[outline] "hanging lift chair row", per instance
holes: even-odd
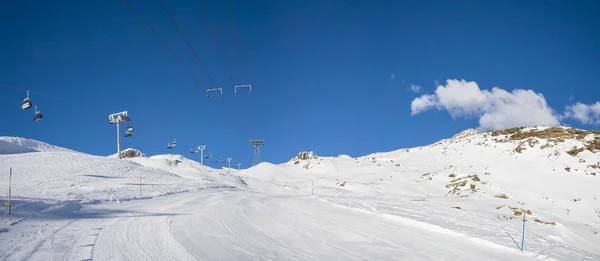
[[[34,106],[33,105],[29,96],[29,89],[26,89],[27,96],[26,97],[22,102],[21,104],[21,108],[24,110],[26,110],[32,107],[36,108],[35,109],[34,115],[33,118],[34,121],[38,121],[42,119],[43,117],[41,111],[38,111],[37,106]]]

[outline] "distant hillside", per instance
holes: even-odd
[[[19,153],[42,152],[76,152],[76,151],[56,146],[43,142],[31,139],[19,137],[9,136],[0,136],[0,154],[14,154]]]

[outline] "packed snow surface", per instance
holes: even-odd
[[[0,193],[4,202],[8,193],[8,168],[13,167],[12,190],[13,223],[8,224],[7,208],[0,210],[4,222],[0,225],[0,260],[600,260],[600,152],[596,149],[596,134],[565,129],[565,133],[547,126],[490,133],[479,133],[469,130],[431,145],[353,158],[346,155],[327,157],[304,153],[283,164],[262,163],[246,170],[213,169],[176,154],[141,156],[123,159],[88,155],[29,140],[0,138],[0,150],[9,151],[0,156]],[[525,245],[521,253],[523,211],[526,215]]]

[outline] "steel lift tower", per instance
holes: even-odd
[[[199,151],[200,151],[201,155],[200,157],[201,161],[200,162],[202,167],[203,165],[203,161],[204,157],[203,155],[203,151],[206,150],[206,146],[202,145],[204,146],[197,146],[197,148],[193,150],[191,150],[191,153],[195,153]]]
[[[231,164],[232,158],[227,158],[228,168],[228,173],[230,173],[231,168]]]
[[[128,117],[128,113],[129,112],[126,111],[122,112],[116,113],[109,115],[109,123],[112,124],[116,124],[117,126],[117,154],[118,158],[122,158],[121,157],[120,151],[121,153],[120,145],[121,141],[120,132],[120,122],[131,122],[132,120]],[[133,128],[128,127],[128,134]]]
[[[261,162],[260,157],[260,145],[261,147],[264,143],[264,139],[252,139],[254,140],[250,140],[250,144],[253,145],[254,145],[254,153],[252,165],[253,166]]]

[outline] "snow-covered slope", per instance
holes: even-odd
[[[385,205],[377,204],[360,198],[386,198],[390,201],[405,200],[424,202],[434,208],[456,208],[497,221],[500,228],[504,226],[520,226],[523,211],[528,213],[530,228],[570,247],[577,246],[600,256],[600,179],[600,148],[599,131],[586,131],[563,127],[539,127],[531,128],[518,128],[478,134],[475,130],[466,130],[448,139],[426,146],[372,154],[356,158],[342,157],[296,157],[283,165],[261,164],[241,174],[278,186],[273,191],[293,191],[301,193],[312,193],[314,183],[314,193],[322,197],[349,198],[348,203],[338,199],[333,200],[365,210],[381,212]],[[455,225],[442,218],[430,222],[451,229]],[[388,209],[386,213],[396,213],[395,209]],[[265,190],[270,186],[262,185]],[[427,219],[423,216],[414,218]]]
[[[129,161],[134,162],[149,168],[157,169],[174,173],[183,177],[195,179],[196,178],[200,178],[206,175],[217,175],[217,173],[224,173],[224,170],[216,170],[207,166],[203,166],[198,162],[187,158],[178,154],[163,154],[161,155],[156,155],[149,157],[138,157],[129,159]],[[226,177],[222,177],[223,179],[227,179]]]
[[[0,151],[7,151],[11,154],[0,155],[0,195],[8,195],[9,168],[12,168],[13,197],[18,198],[45,199],[63,201],[78,201],[87,202],[101,200],[123,200],[144,197],[150,197],[212,186],[219,186],[223,184],[234,186],[236,182],[236,178],[219,175],[218,171],[207,167],[194,167],[193,161],[180,156],[170,162],[165,160],[163,156],[147,157],[140,151],[133,149],[125,150],[140,156],[120,160],[114,155],[107,157],[90,155],[50,145],[42,142],[20,138],[3,137],[4,143],[0,143]],[[177,165],[177,163],[182,161],[188,164]]]
[[[302,152],[284,164],[261,163],[243,171],[211,169],[181,155],[169,154],[148,157],[135,149],[127,149],[133,157],[124,158],[91,156],[83,153],[53,151],[0,155],[0,168],[13,167],[13,193],[19,223],[10,227],[0,226],[0,260],[152,259],[213,260],[265,259],[286,260],[559,260],[600,260],[600,170],[600,132],[558,127],[517,128],[483,133],[470,129],[430,145],[371,154],[355,158],[346,155],[323,157],[311,152]],[[58,201],[83,202],[103,200],[139,198],[140,188],[144,197],[191,191],[149,200],[72,206]],[[527,214],[525,252],[520,252],[523,211]],[[0,194],[7,195],[7,174],[4,170],[0,174]],[[0,215],[6,219],[6,211],[2,208]],[[140,175],[144,185],[139,185]]]
[[[75,152],[75,151],[68,149],[56,146],[43,142],[35,140],[20,137],[4,136],[0,136],[0,154],[14,154],[18,153],[39,152]]]

